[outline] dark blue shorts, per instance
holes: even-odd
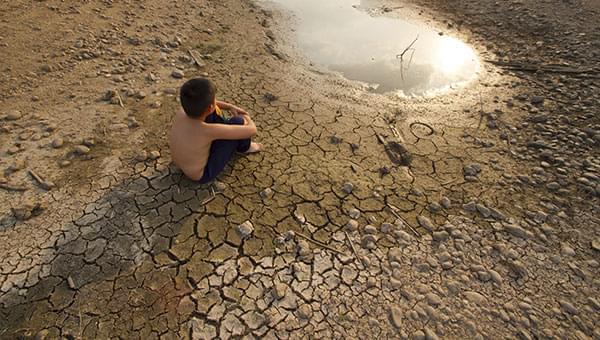
[[[205,167],[203,177],[198,181],[201,183],[206,183],[215,179],[219,173],[221,173],[235,152],[244,152],[248,150],[250,146],[251,140],[249,137],[248,139],[238,140],[216,140],[212,142],[207,163]],[[244,125],[244,118],[237,116],[226,120],[214,112],[205,119],[205,123],[215,123],[239,125]]]

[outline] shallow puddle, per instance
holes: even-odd
[[[373,92],[382,93],[397,92],[404,95],[415,96],[436,94],[457,87],[474,78],[479,69],[479,63],[476,54],[468,45],[454,38],[441,35],[425,26],[394,18],[370,15],[364,1],[354,0],[270,0],[293,13],[298,18],[297,33],[300,46],[311,62],[340,73],[348,79],[361,81],[369,84]]]

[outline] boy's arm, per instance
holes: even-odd
[[[238,114],[248,115],[248,112],[240,108],[235,105],[222,101],[217,101],[217,105],[221,108],[227,110],[231,110]]]
[[[257,131],[256,126],[249,116],[243,116],[246,123],[245,125],[216,124],[207,124],[207,128],[213,140],[223,139],[224,140],[237,140],[249,138],[255,135]]]

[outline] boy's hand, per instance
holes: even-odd
[[[238,107],[234,105],[232,105],[230,109],[233,113],[235,115],[249,115],[249,113],[241,108]]]

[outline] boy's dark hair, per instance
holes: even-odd
[[[216,87],[209,79],[203,78],[196,78],[187,81],[181,88],[180,93],[180,98],[181,104],[185,112],[189,117],[196,118],[200,117],[201,115],[212,103],[215,97],[216,91]]]

